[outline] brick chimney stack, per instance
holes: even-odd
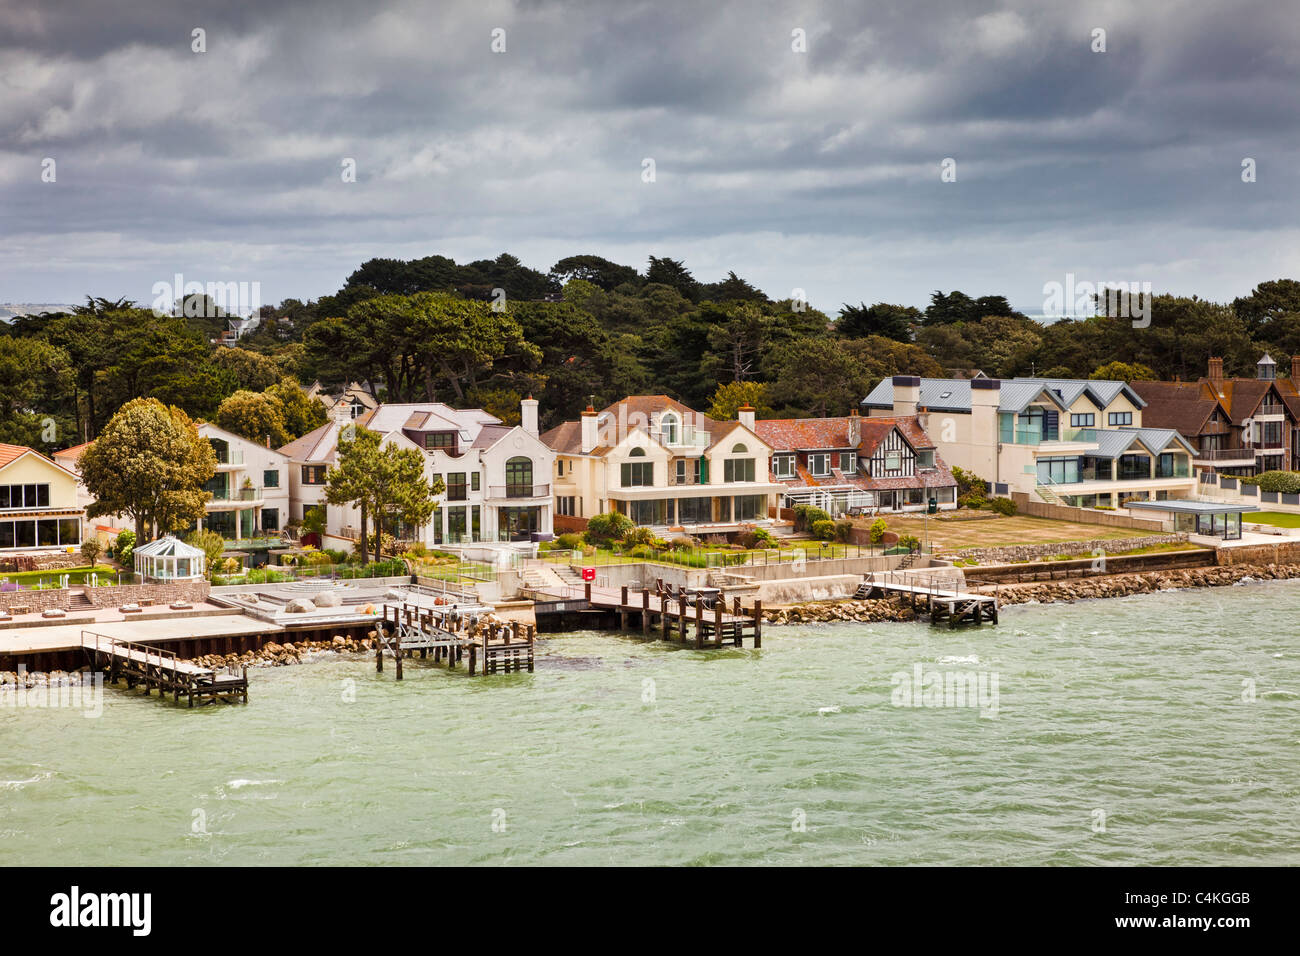
[[[1223,359],[1220,357],[1209,357],[1208,377],[1211,382],[1218,383],[1222,382],[1223,378]]]
[[[1291,359],[1291,370],[1290,377],[1293,383],[1300,383],[1300,355],[1293,355]]]
[[[581,414],[580,446],[582,454],[588,454],[597,446],[598,434],[597,413],[593,406],[589,404],[587,408]]]
[[[849,444],[855,448],[859,446],[861,442],[861,418],[856,407],[851,410],[848,425],[848,436]]]

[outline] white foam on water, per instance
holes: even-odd
[[[942,665],[965,664],[979,664],[980,661],[977,655],[970,655],[968,656],[947,656],[937,659],[937,663]]]
[[[257,786],[283,783],[285,781],[276,779],[260,780],[242,779],[242,778],[227,782],[227,785],[233,789],[239,789],[246,786]]]
[[[51,778],[54,773],[47,771],[26,779],[6,781],[0,781],[0,790],[19,790],[30,784],[38,783]]]
[[[842,709],[837,705],[832,706],[820,707],[817,714],[822,715],[840,713]]]

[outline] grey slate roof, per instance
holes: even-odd
[[[1056,393],[1053,398],[1066,408],[1085,393],[1100,410],[1122,393],[1137,409],[1145,406],[1143,399],[1124,382],[1108,380],[1069,380],[1027,377],[1001,380],[999,392],[999,412],[1021,412],[1046,389]],[[921,378],[919,405],[934,411],[970,412],[971,407],[971,380]],[[893,408],[893,378],[885,378],[861,401],[862,406],[888,409]]]
[[[1143,428],[1118,428],[1114,429],[1095,429],[1098,447],[1098,451],[1085,453],[1091,457],[1115,459],[1128,452],[1135,442],[1140,442],[1153,452],[1159,453],[1173,441],[1179,444],[1190,453],[1194,453],[1194,448],[1180,435],[1173,429]]]

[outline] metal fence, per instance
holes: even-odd
[[[799,547],[743,550],[673,549],[646,554],[614,553],[604,550],[588,555],[579,549],[569,550],[555,549],[539,553],[538,559],[551,563],[590,567],[647,562],[701,569],[747,567],[872,557],[889,554],[902,554],[923,549],[862,545],[826,542],[810,548]]]

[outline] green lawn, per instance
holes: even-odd
[[[1249,523],[1257,523],[1289,528],[1295,528],[1300,527],[1300,514],[1262,511],[1253,513],[1249,512],[1242,514],[1242,521]]]
[[[85,583],[87,573],[93,571],[99,574],[102,584],[107,575],[115,582],[117,577],[117,569],[108,565],[97,565],[93,567],[85,566],[54,571],[0,572],[0,581],[16,582],[26,587],[31,587],[38,584],[45,585],[56,585],[63,574],[69,575],[69,585],[80,585]]]

